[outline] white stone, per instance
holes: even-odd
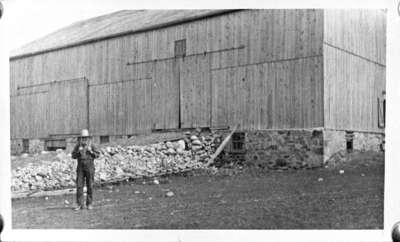
[[[175,195],[174,194],[172,191],[168,191],[166,194],[167,197],[171,197]]]
[[[196,146],[192,146],[192,150],[194,151],[198,151],[202,149],[202,147],[197,145]]]
[[[186,147],[185,142],[184,140],[181,140],[177,141],[177,149],[180,149],[185,150]]]
[[[174,147],[172,143],[168,141],[167,143],[166,141],[166,147],[169,148],[173,148]]]
[[[193,140],[192,143],[192,145],[202,145],[202,142],[199,140]]]
[[[344,174],[344,170],[340,170],[339,172],[340,174]]]
[[[179,155],[184,154],[184,149],[179,148],[176,150],[177,154],[181,154]]]
[[[169,148],[167,152],[168,154],[172,155],[176,154],[176,152],[173,148]]]

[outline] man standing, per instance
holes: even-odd
[[[99,157],[100,152],[96,148],[91,142],[91,138],[87,129],[83,129],[81,132],[81,136],[78,137],[78,141],[72,152],[72,158],[78,160],[77,165],[77,174],[76,179],[77,191],[76,195],[77,205],[78,205],[75,209],[76,211],[82,209],[84,204],[83,201],[83,190],[84,184],[86,181],[87,193],[87,199],[86,201],[87,209],[92,209],[94,176],[95,170],[94,163],[94,159]]]

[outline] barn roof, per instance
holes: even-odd
[[[233,10],[123,10],[109,14],[77,22],[27,44],[18,49],[12,51],[9,59],[15,59],[56,50],[75,46],[106,39],[149,30],[168,26],[198,19],[214,15],[222,14]]]

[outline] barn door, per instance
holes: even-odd
[[[154,62],[152,84],[151,91],[152,129],[170,129],[179,128],[179,66],[180,62],[174,59],[169,60]]]
[[[196,55],[183,58],[180,71],[180,104],[181,128],[207,127],[211,127],[211,90],[210,67],[210,55]]]
[[[79,134],[80,130],[88,127],[89,122],[88,117],[88,80],[84,78],[77,79],[53,82],[50,86],[49,95],[48,94],[49,102],[48,114],[49,134],[52,135],[60,135]]]

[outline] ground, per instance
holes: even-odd
[[[345,164],[336,164],[331,167],[312,170],[284,171],[267,171],[256,168],[245,168],[242,172],[232,175],[217,175],[205,174],[160,178],[160,185],[138,182],[96,188],[94,210],[72,211],[74,196],[68,195],[47,197],[18,199],[12,201],[13,228],[19,229],[26,228],[43,229],[47,228],[104,229],[383,229],[383,219],[384,164],[382,155],[372,156],[367,154],[353,159]],[[172,191],[174,196],[166,197],[166,191]],[[64,205],[65,199],[71,203]]]

